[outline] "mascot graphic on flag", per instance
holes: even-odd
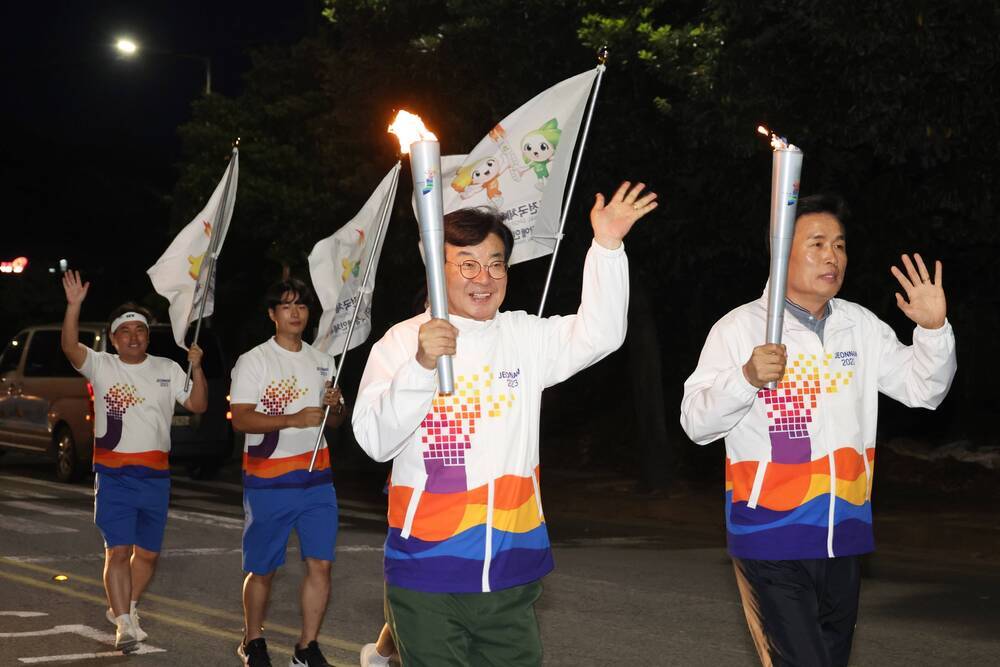
[[[556,245],[567,187],[582,120],[598,70],[591,70],[562,81],[536,95],[499,121],[493,121],[488,132],[467,154],[442,156],[442,182],[448,185],[443,193],[444,212],[448,213],[466,207],[487,205],[495,208],[514,235],[514,248],[510,258],[512,264],[551,254]]]

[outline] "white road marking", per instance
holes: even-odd
[[[75,634],[110,646],[114,646],[115,639],[113,635],[85,625],[59,625],[46,630],[11,633],[0,633],[0,638],[20,638],[50,636],[60,634]],[[124,654],[120,651],[107,651],[103,652],[82,653],[46,656],[17,658],[19,662],[26,664],[36,664],[61,661],[69,661],[91,659],[107,657],[120,657]],[[146,644],[141,644],[138,650],[129,655],[166,652],[166,650]]]
[[[59,496],[43,493],[35,492],[23,489],[0,489],[0,494],[11,498],[20,500],[25,499],[59,499]]]
[[[78,532],[78,529],[40,522],[12,516],[0,515],[0,529],[4,530],[8,530],[19,533],[36,535]]]
[[[0,506],[37,512],[57,516],[75,516],[93,520],[93,512],[62,507],[50,504],[11,500],[9,501],[0,501]]]
[[[28,478],[6,475],[0,475],[0,480],[4,480],[17,483],[40,486],[54,490],[83,495],[93,497],[94,492],[92,487],[82,487],[70,484],[50,482]]]
[[[0,616],[9,616],[25,618],[38,617],[45,616],[48,614],[44,612],[22,611],[0,611]]]
[[[212,526],[230,530],[237,530],[242,531],[244,527],[244,523],[243,519],[239,518],[219,516],[215,516],[198,512],[191,512],[173,509],[168,511],[168,518],[199,524]]]
[[[346,545],[335,548],[337,552],[343,552],[347,553],[354,552],[367,552],[382,553],[384,549],[384,545],[379,545],[375,546],[369,545]]]

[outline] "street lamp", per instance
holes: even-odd
[[[204,95],[211,95],[211,61],[209,57],[201,55],[158,50],[144,49],[144,51],[158,55],[175,57],[185,59],[197,60],[203,64],[205,75],[205,80]],[[115,43],[115,49],[124,57],[129,58],[136,57],[139,51],[139,44],[130,38],[124,36],[117,39]]]
[[[114,47],[123,55],[128,57],[135,55],[138,50],[138,45],[132,40],[126,37],[122,37],[117,40]]]

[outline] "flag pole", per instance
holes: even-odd
[[[605,69],[605,65],[608,55],[608,46],[602,46],[598,51],[598,61],[597,74],[589,101],[576,158],[572,171],[566,198],[564,202],[558,230],[555,236],[555,243],[544,287],[538,312],[539,317],[543,316],[544,309],[551,281],[553,276],[555,264],[574,191],[575,186],[598,94]]]
[[[213,228],[208,251],[209,264],[207,277],[204,287],[197,318],[197,322],[192,345],[196,345],[199,339],[203,316],[211,289],[219,243],[221,236],[221,221],[225,215],[232,177],[232,159],[238,155],[239,137],[233,143],[227,176]],[[186,393],[190,386],[193,369],[192,365],[189,361],[186,376],[184,390]],[[203,264],[199,269],[199,279],[205,268]]]
[[[355,302],[353,311],[343,348],[337,363],[331,387],[337,387],[339,379],[347,354],[360,309],[363,302],[370,275],[373,269],[375,257],[381,242],[381,238],[394,202],[401,168],[401,160],[398,160],[394,168],[394,174],[381,211],[379,223],[376,229],[371,251],[364,272],[357,300]],[[322,441],[324,427],[330,411],[331,406],[327,405],[324,412],[324,417],[319,429],[308,469],[309,473],[313,471],[319,448]]]

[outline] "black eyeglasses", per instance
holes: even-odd
[[[446,261],[445,263],[454,265],[459,267],[460,272],[463,277],[470,280],[474,279],[480,274],[485,266],[476,260],[468,259],[459,263]],[[507,274],[507,266],[505,262],[497,260],[486,265],[485,267],[489,276],[493,279],[498,280],[503,279]]]

